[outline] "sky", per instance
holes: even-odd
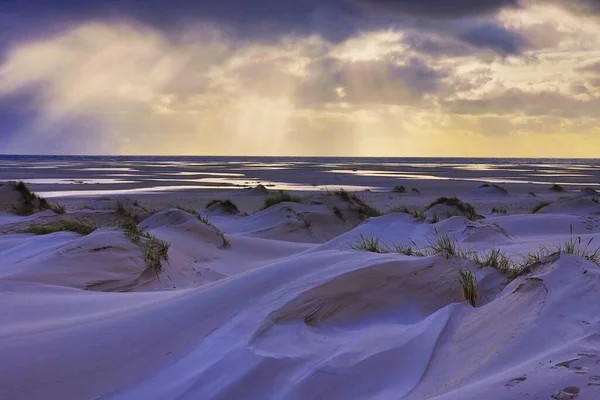
[[[222,155],[496,157],[600,157],[600,1],[596,0],[205,0],[78,0],[0,0],[0,154]]]

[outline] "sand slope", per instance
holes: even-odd
[[[161,273],[147,270],[141,249],[116,226],[107,226],[85,236],[66,231],[40,236],[18,233],[0,235],[0,399],[108,398],[113,399],[462,399],[600,398],[600,266],[577,255],[552,253],[510,283],[500,271],[453,255],[408,256],[396,253],[375,253],[350,249],[364,237],[376,237],[384,243],[408,245],[427,253],[434,237],[445,234],[463,248],[483,254],[495,248],[516,259],[543,246],[553,246],[577,235],[584,243],[600,239],[600,217],[559,207],[547,213],[499,216],[473,221],[457,215],[432,224],[406,213],[395,213],[359,221],[347,211],[347,219],[338,218],[327,204],[282,203],[249,216],[214,215],[210,226],[193,214],[171,208],[156,213],[141,222],[138,227],[171,244]],[[477,309],[464,302],[456,279],[458,267],[474,272],[480,288],[480,303]],[[8,214],[5,223],[15,223]]]

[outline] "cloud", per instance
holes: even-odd
[[[320,34],[327,23],[306,26],[304,16],[289,24],[283,17],[270,36],[263,36],[280,11],[239,22],[240,31],[232,32],[240,16],[228,16],[218,3],[201,24],[179,25],[177,34],[152,25],[150,16],[125,22],[98,21],[69,26],[43,38],[16,43],[0,58],[0,114],[4,151],[17,152],[211,154],[393,154],[400,147],[407,155],[466,154],[460,138],[467,136],[491,154],[525,148],[546,135],[565,135],[553,142],[567,146],[577,134],[598,145],[600,93],[596,50],[600,42],[600,22],[554,5],[522,2],[522,6],[480,4],[452,18],[424,18],[425,9],[436,3],[414,3],[410,12],[380,12],[382,6],[362,8],[357,3],[333,2],[297,4],[297,10],[331,10],[336,3],[348,19],[368,15],[358,30],[355,24],[341,36]],[[241,36],[246,24],[256,35]],[[294,4],[281,4],[282,8],[294,10]],[[234,14],[245,10],[245,3]]]
[[[600,62],[594,62],[590,63],[586,64],[588,65],[581,66],[577,68],[577,71],[581,72],[586,73],[600,74]]]
[[[374,6],[377,9],[415,15],[422,17],[445,19],[452,18],[459,18],[486,14],[494,12],[506,7],[514,7],[519,4],[519,0],[488,0],[484,1],[472,0],[431,0],[427,1],[413,0],[358,0],[363,3]]]
[[[472,47],[457,39],[452,37],[445,37],[441,35],[429,32],[412,31],[404,35],[402,42],[409,48],[417,53],[430,56],[435,58],[446,57],[462,57],[472,55],[480,50]]]
[[[360,3],[371,6],[375,9],[386,12],[396,12],[400,14],[414,15],[422,18],[443,19],[448,19],[465,18],[484,15],[488,15],[502,10],[511,9],[518,9],[532,5],[546,5],[550,4],[559,6],[571,12],[575,12],[584,15],[594,14],[600,12],[600,2],[597,0],[488,0],[484,1],[474,0],[431,0],[427,1],[411,0],[354,0]]]
[[[313,61],[307,66],[306,75],[296,86],[295,101],[305,107],[314,108],[322,107],[330,103],[393,105],[424,105],[424,99],[428,94],[436,94],[446,73],[432,68],[419,58],[394,51],[389,52],[384,50],[377,58],[355,60],[350,53],[347,58],[338,58],[334,55],[339,55],[334,47],[328,56],[321,57]],[[362,44],[357,50],[364,49]]]
[[[451,112],[457,114],[484,115],[514,115],[537,116],[556,116],[567,118],[587,117],[600,118],[600,99],[582,100],[557,92],[529,92],[519,89],[511,89],[497,94],[477,99],[463,99],[444,102],[444,106]]]
[[[591,13],[596,13],[600,12],[600,3],[596,0],[547,0],[548,3],[553,3],[558,5],[570,11],[588,15]],[[543,0],[535,0],[538,2],[543,3]]]
[[[303,35],[318,33],[329,40],[341,40],[353,34],[366,23],[355,4],[347,0],[306,0],[302,1],[288,0],[260,0],[252,1],[230,0],[200,0],[196,1],[174,0],[167,2],[163,0],[122,0],[117,2],[101,0],[83,0],[75,2],[68,0],[57,0],[50,3],[44,0],[30,0],[26,2],[8,2],[0,11],[0,21],[6,20],[15,24],[2,26],[5,34],[13,32],[21,35],[25,33],[18,27],[27,26],[31,30],[40,34],[56,33],[55,27],[69,28],[79,24],[95,22],[112,23],[125,21],[142,25],[175,37],[195,26],[218,28],[231,36],[243,39],[252,38],[277,38],[281,35]]]
[[[429,93],[435,93],[438,89],[443,74],[434,70],[417,58],[410,58],[401,64],[383,61],[366,61],[342,64],[338,84],[344,88],[346,95],[344,100],[355,104],[364,103],[408,105],[420,104],[424,96]]]
[[[440,22],[428,23],[420,19],[429,17],[449,19],[484,15],[492,11],[516,4],[516,0],[473,1],[459,0],[452,1],[438,0],[423,2],[414,1],[320,0],[258,0],[254,1],[226,0],[217,1],[207,0],[194,1],[174,0],[167,5],[161,0],[125,0],[117,2],[107,2],[103,0],[84,0],[77,2],[59,0],[49,5],[47,1],[32,0],[25,3],[21,2],[11,3],[0,12],[0,41],[19,42],[25,38],[39,38],[84,23],[112,23],[125,21],[158,30],[172,38],[180,38],[196,26],[205,29],[217,29],[238,40],[256,39],[277,41],[280,36],[302,36],[317,34],[331,42],[341,42],[362,32],[393,28],[405,28],[419,24],[423,29],[436,30]],[[501,53],[512,53],[518,48],[516,39],[488,21],[489,30],[479,23],[478,37],[489,38],[491,49],[501,49]],[[484,38],[478,40],[459,27],[442,28],[447,33],[477,46],[485,46]]]
[[[458,38],[469,44],[478,47],[489,48],[501,54],[517,54],[521,53],[525,45],[525,39],[518,34],[503,27],[497,24],[491,23],[483,23],[481,24],[476,24],[465,29],[458,34]]]
[[[35,149],[60,137],[61,150],[83,149],[79,144],[83,140],[94,149],[109,152],[153,153],[157,151],[177,153],[182,151],[181,143],[188,143],[185,152],[283,152],[287,145],[284,139],[306,125],[306,121],[322,121],[313,126],[332,131],[357,121],[362,124],[378,118],[379,113],[370,114],[361,109],[367,105],[413,105],[421,103],[423,96],[435,93],[443,76],[416,57],[401,57],[400,49],[374,46],[373,59],[354,61],[350,55],[359,53],[367,42],[380,43],[387,33],[374,33],[366,37],[335,45],[316,36],[294,39],[285,37],[276,43],[249,43],[242,46],[216,34],[211,41],[189,43],[173,42],[157,31],[126,24],[110,25],[94,23],[82,25],[62,35],[15,48],[0,67],[0,98],[14,99],[24,93],[31,93],[37,115],[20,129],[11,148],[25,147]],[[343,106],[325,111],[320,108],[342,103]],[[305,143],[305,149],[314,149],[314,143]]]

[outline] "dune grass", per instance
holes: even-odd
[[[365,236],[361,234],[358,242],[350,247],[354,250],[367,251],[377,253],[390,253],[391,251],[387,245],[383,244],[379,237],[373,235]]]
[[[54,204],[49,205],[50,209],[57,214],[61,215],[66,213],[66,207],[62,204],[58,203],[54,203]]]
[[[507,276],[510,280],[515,279],[516,277],[524,275],[532,271],[532,267],[543,262],[547,257],[553,254],[571,254],[595,263],[600,266],[600,247],[593,248],[592,245],[594,238],[592,237],[586,244],[580,236],[573,236],[572,224],[570,227],[570,236],[568,240],[556,246],[542,246],[536,250],[523,255],[520,265],[512,264],[511,268],[508,269]]]
[[[133,217],[133,216],[130,210],[126,207],[125,203],[121,200],[117,200],[115,209],[115,213],[120,217],[123,218],[128,218]]]
[[[170,245],[169,243],[160,239],[139,227],[133,218],[126,218],[120,225],[125,232],[125,235],[131,242],[140,247],[144,258],[145,263],[148,269],[154,272],[158,275],[162,270],[162,262],[164,261],[168,262],[168,252]]]
[[[445,233],[441,233],[434,229],[435,234],[427,238],[429,245],[429,254],[433,255],[440,254],[446,255],[447,257],[452,256],[468,259],[472,258],[475,253],[472,249],[465,249],[460,246],[460,244],[456,238],[452,237]]]
[[[495,184],[487,184],[487,183],[481,185],[480,188],[494,188],[501,192],[505,194],[508,194],[508,191],[503,187],[499,185]]]
[[[462,297],[464,301],[470,303],[473,307],[477,307],[479,300],[479,292],[478,283],[476,278],[474,274],[470,271],[458,269],[457,274],[457,279],[462,289]]]
[[[335,195],[352,205],[354,205],[357,207],[357,211],[362,218],[365,219],[372,217],[378,217],[383,215],[381,212],[360,198],[354,193],[350,193],[341,187],[340,189],[334,192],[334,196]]]
[[[148,233],[146,231],[143,237],[146,239],[140,246],[142,250],[145,262],[148,268],[157,274],[162,271],[162,262],[163,260],[168,262],[168,252],[170,244],[165,241],[159,239]]]
[[[571,238],[561,246],[559,246],[558,251],[562,253],[571,254],[576,255],[600,265],[600,247],[593,250],[589,248],[594,239],[593,236],[586,244],[582,244],[581,237],[576,238]]]
[[[410,240],[414,245],[388,244],[384,243],[379,237],[372,234],[368,236],[360,235],[358,242],[350,246],[353,250],[367,251],[377,253],[390,253],[394,252],[410,256],[430,256],[440,254],[446,255],[447,257],[454,256],[479,262],[476,258],[477,253],[469,249],[463,249],[457,240],[444,233],[439,233],[436,231],[435,235],[428,239],[429,245],[426,249],[420,250],[414,241]]]
[[[425,212],[437,205],[443,205],[456,207],[459,210],[470,220],[477,220],[478,216],[476,212],[474,207],[470,204],[461,200],[456,197],[439,197],[424,208]]]
[[[600,266],[600,248],[590,249],[593,238],[589,240],[586,244],[582,244],[581,237],[571,238],[563,243],[553,247],[546,246],[542,246],[536,250],[523,255],[520,265],[515,265],[508,271],[507,276],[511,280],[531,272],[536,265],[543,263],[546,258],[554,254],[571,254],[593,262]]]
[[[88,235],[97,229],[96,225],[83,222],[79,220],[74,221],[68,220],[63,220],[45,224],[32,224],[27,229],[20,231],[23,233],[30,233],[40,235],[44,235],[59,232],[68,231],[78,233],[82,235]]]
[[[39,196],[30,190],[28,186],[22,181],[16,182],[10,182],[9,184],[16,190],[20,193],[21,197],[21,201],[18,205],[13,207],[13,212],[19,215],[31,215],[38,211],[43,210],[50,209],[50,206],[46,199]]]
[[[513,264],[510,258],[504,254],[501,250],[493,248],[482,258],[480,260],[480,265],[484,267],[490,267],[498,270],[505,273],[510,271],[513,266]]]
[[[524,259],[522,264],[516,265],[511,258],[498,249],[492,249],[488,252],[481,255],[472,249],[462,247],[457,239],[446,234],[435,231],[435,235],[428,238],[429,245],[424,249],[420,249],[413,241],[413,245],[390,245],[385,243],[378,237],[373,235],[367,236],[361,235],[359,241],[350,247],[355,250],[366,251],[377,253],[398,253],[410,256],[416,256],[423,257],[437,255],[443,255],[447,258],[454,257],[461,259],[468,260],[481,267],[491,267],[503,273],[510,281],[521,275],[527,273],[526,266],[540,260],[549,253],[545,250],[530,254]],[[588,259],[593,258],[594,252],[588,252]]]
[[[219,204],[223,210],[227,213],[231,214],[235,214],[239,212],[239,211],[236,205],[231,201],[227,199],[228,200],[220,200],[216,199],[208,202],[205,207],[206,209],[214,205]]]
[[[336,205],[332,205],[331,208],[333,211],[334,215],[335,215],[342,220],[345,220],[345,218],[341,209]]]
[[[343,200],[349,203],[352,203],[353,201],[353,197],[357,197],[344,189],[342,188],[340,188],[340,189],[333,192],[333,194],[339,197]]]
[[[522,260],[521,267],[529,266],[533,264],[538,263],[543,259],[552,253],[552,252],[549,248],[545,246],[541,246],[541,247],[534,251],[532,251],[521,256]]]
[[[416,244],[415,247],[408,245],[407,246],[401,245],[395,244],[392,250],[396,253],[403,254],[409,256],[425,257],[427,254],[417,249],[417,248]]]
[[[227,237],[226,237],[224,232],[219,228],[207,217],[199,216],[199,219],[208,226],[212,228],[220,237],[222,241],[222,243],[221,248],[227,249],[226,248],[231,248],[231,244]]]
[[[409,208],[409,207],[405,205],[401,205],[401,206],[394,208],[389,211],[389,213],[392,213],[397,212],[410,214],[417,219],[421,221],[425,221],[426,217],[423,210],[416,208]]]
[[[549,256],[553,254],[572,254],[595,263],[600,266],[600,246],[596,247],[592,246],[594,238],[584,242],[581,237],[573,236],[571,227],[571,235],[568,240],[556,246],[541,246],[536,250],[521,256],[521,262],[516,262],[509,256],[499,249],[493,248],[486,252],[479,253],[474,250],[462,247],[457,239],[445,233],[441,233],[434,229],[435,234],[427,238],[429,245],[421,250],[413,241],[413,245],[385,244],[380,238],[372,234],[368,236],[361,235],[357,243],[351,246],[352,249],[377,253],[398,253],[410,256],[431,256],[440,254],[446,256],[446,258],[455,257],[459,259],[468,260],[482,268],[487,267],[493,268],[500,272],[510,281],[520,276],[530,273],[536,264],[542,263]]]
[[[422,209],[418,209],[416,208],[412,210],[411,214],[417,219],[421,221],[425,221],[426,218],[425,213]]]
[[[576,255],[585,259],[593,262],[600,265],[600,246],[594,249],[590,248],[591,245],[594,240],[594,237],[591,237],[587,243],[583,244],[581,236],[573,237],[573,228],[571,223],[570,228],[570,235],[569,239],[562,244],[557,247],[554,251],[557,251],[561,253],[571,254]]]
[[[122,228],[125,232],[125,236],[133,243],[137,245],[140,245],[141,240],[144,235],[145,231],[137,225],[136,221],[132,218],[126,218],[124,221],[120,222],[118,226]]]
[[[149,210],[141,204],[137,199],[133,199],[135,200],[132,200],[132,205],[141,209],[145,212],[146,212]]]
[[[428,238],[430,245],[429,247],[433,255],[434,254],[438,254],[457,255],[459,245],[457,239],[451,238],[447,233],[437,233],[437,231],[435,236]]]
[[[136,207],[140,209],[145,212],[148,211],[145,207],[140,204],[138,200],[132,200],[125,198],[123,199],[117,199],[116,201],[115,212],[119,217],[123,219],[128,218],[137,218],[138,214],[134,214],[131,207]],[[131,206],[127,206],[127,202],[130,202]]]
[[[358,242],[350,246],[351,249],[361,251],[365,251],[382,254],[393,253],[397,253],[412,256],[424,257],[428,254],[418,250],[416,245],[413,241],[414,247],[396,244],[392,246],[386,244],[378,237],[371,234],[368,236],[360,235]]]
[[[221,248],[225,249],[231,247],[231,243],[230,242],[225,235],[223,231],[219,228],[206,216],[201,215],[200,213],[195,210],[188,207],[183,206],[179,205],[174,205],[173,207],[185,212],[191,214],[195,216],[203,223],[208,226],[212,229],[221,237],[222,243]]]
[[[264,210],[274,205],[278,204],[282,202],[288,202],[303,203],[303,199],[300,197],[292,195],[284,191],[280,190],[266,198],[262,207],[261,210]]]
[[[492,225],[498,229],[503,235],[509,238],[514,238],[508,231],[497,222],[494,222],[490,224]]]
[[[537,204],[532,208],[531,213],[535,214],[543,208],[553,203],[549,201],[544,201]]]

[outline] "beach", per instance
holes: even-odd
[[[594,160],[442,159],[230,158],[22,157],[0,158],[0,332],[0,398],[13,399],[324,399],[600,399],[600,195],[600,165]]]

